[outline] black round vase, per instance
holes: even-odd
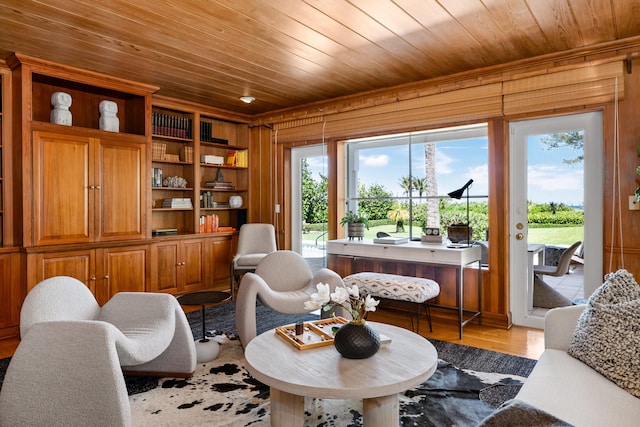
[[[341,327],[336,333],[334,339],[334,344],[336,349],[343,357],[353,359],[364,359],[370,357],[376,353],[380,346],[380,337],[377,331],[365,323],[361,325],[359,324],[347,323]]]

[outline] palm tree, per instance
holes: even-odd
[[[404,222],[409,220],[409,211],[401,206],[396,204],[393,209],[388,212],[387,217],[392,221],[396,223],[396,233],[405,232],[404,226]]]
[[[425,172],[426,176],[423,180],[426,188],[427,204],[426,222],[425,227],[435,228],[439,228],[440,226],[439,204],[436,174],[435,143],[431,142],[432,143],[427,142],[425,145]]]
[[[399,183],[403,189],[405,194],[408,195],[413,187],[413,183],[411,178],[408,176],[402,176]]]
[[[426,178],[414,178],[412,183],[413,189],[417,191],[419,196],[420,199],[422,196],[426,191],[427,187],[427,183]]]

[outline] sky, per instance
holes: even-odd
[[[570,206],[583,206],[583,162],[573,166],[565,164],[562,160],[574,158],[577,153],[569,148],[558,148],[550,151],[539,141],[540,137],[530,137],[528,144],[528,200],[537,203],[564,203]],[[469,193],[473,201],[474,196],[488,196],[488,148],[486,139],[477,138],[452,142],[437,142],[436,147],[436,169],[439,195],[444,195],[461,187],[470,179],[474,180]],[[361,153],[359,180],[369,186],[375,183],[379,184],[400,198],[406,194],[399,183],[402,176],[408,175],[407,163],[409,154],[408,147],[404,145],[369,149]],[[424,177],[424,155],[420,145],[415,145],[412,157],[412,172],[414,176]],[[308,159],[315,180],[319,177],[319,173],[327,175],[320,158]]]

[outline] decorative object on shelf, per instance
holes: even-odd
[[[469,237],[468,236],[472,235],[472,228],[464,224],[453,224],[447,227],[447,233],[449,240],[453,243],[457,243],[463,241],[468,241]]]
[[[357,238],[358,240],[362,240],[364,236],[364,230],[369,228],[368,225],[368,218],[365,214],[360,215],[349,211],[345,215],[340,221],[341,226],[347,225],[347,233],[349,239]]]
[[[220,168],[218,168],[216,174],[215,182],[224,182],[224,177]]]
[[[187,187],[187,183],[186,179],[183,178],[178,176],[170,176],[172,177],[168,177],[163,180],[163,185],[164,187],[175,188],[185,188]]]
[[[72,115],[69,109],[72,104],[72,97],[68,93],[62,92],[54,92],[51,97],[51,103],[53,107],[50,116],[50,123],[68,126],[72,126]]]
[[[200,162],[203,164],[220,165],[220,166],[224,165],[225,160],[224,157],[220,156],[212,155],[201,155],[200,158]]]
[[[242,206],[243,202],[243,200],[241,196],[239,195],[233,195],[229,197],[229,206],[232,208],[239,208]]]
[[[99,123],[99,129],[102,130],[112,132],[119,132],[119,119],[117,116],[118,106],[114,101],[104,100],[99,103],[99,110],[100,114]]]
[[[375,311],[379,301],[367,294],[360,294],[357,284],[350,288],[345,286],[335,288],[335,292],[331,293],[329,284],[318,283],[316,287],[318,292],[311,294],[310,299],[304,303],[304,308],[310,310],[320,309],[327,311],[340,307],[350,313],[352,320],[338,329],[334,338],[334,344],[339,353],[344,357],[354,359],[363,359],[374,355],[380,347],[380,337],[377,331],[365,323],[366,312]]]
[[[470,227],[469,204],[469,188],[473,182],[473,179],[470,179],[464,186],[457,190],[448,193],[448,196],[455,199],[461,199],[466,189],[466,237],[466,243],[470,248],[471,244],[472,228]],[[453,240],[449,230],[449,228],[458,226],[452,226],[448,228],[448,236],[451,241],[455,243],[459,241],[465,239],[458,236],[454,237],[458,240]]]
[[[162,168],[153,167],[152,172],[152,187],[162,187],[163,180],[162,177],[163,173]]]

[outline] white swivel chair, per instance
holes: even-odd
[[[115,294],[101,309],[87,287],[80,281],[71,277],[59,276],[42,281],[28,293],[21,310],[20,323],[21,341],[8,367],[0,396],[0,426],[74,425],[130,425],[130,408],[122,370],[134,373],[184,377],[191,377],[196,365],[196,351],[192,333],[183,310],[173,296],[168,294],[127,292]]]
[[[274,227],[272,224],[254,223],[241,225],[239,232],[237,252],[231,264],[231,289],[232,299],[235,299],[235,285],[240,279],[240,275],[254,271],[261,260],[268,254],[276,251],[277,247]]]
[[[254,272],[245,274],[239,287],[236,303],[236,327],[241,342],[244,347],[256,336],[257,329],[256,318],[256,304],[258,300],[264,305],[277,312],[288,314],[301,314],[311,311],[304,308],[305,301],[309,300],[312,293],[317,292],[316,284],[321,283],[329,284],[332,292],[338,286],[344,286],[342,278],[335,272],[326,268],[321,268],[314,276],[305,258],[295,252],[282,250],[267,255],[259,264]],[[343,311],[336,310],[336,315],[346,315]]]

